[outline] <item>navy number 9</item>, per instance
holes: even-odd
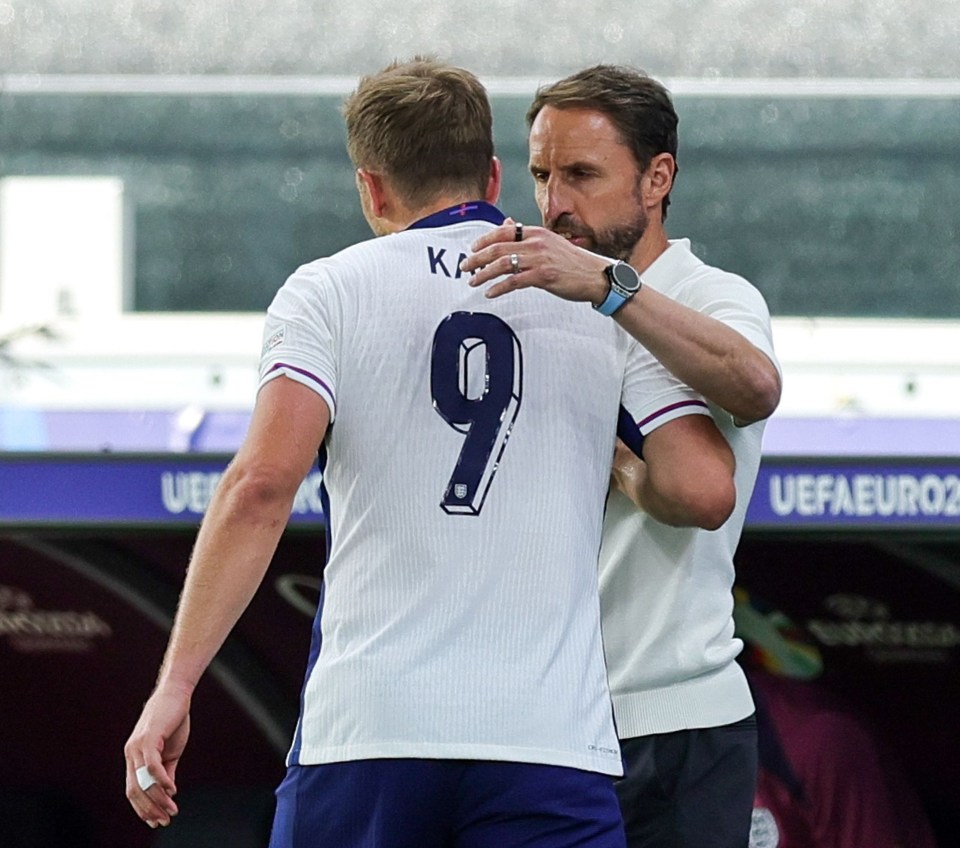
[[[446,513],[478,515],[481,509],[519,409],[522,390],[522,356],[520,344],[512,329],[497,316],[486,313],[457,312],[446,317],[437,328],[433,341],[431,369],[431,393],[435,410],[451,427],[466,435],[455,467],[440,504]]]

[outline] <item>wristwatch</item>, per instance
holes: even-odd
[[[638,272],[628,263],[619,261],[614,264],[606,267],[604,273],[610,285],[610,290],[603,302],[593,308],[604,315],[611,316],[641,289],[642,283]]]

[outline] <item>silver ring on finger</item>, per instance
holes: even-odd
[[[519,256],[515,253],[510,254],[510,258],[511,274],[518,274],[521,270]]]

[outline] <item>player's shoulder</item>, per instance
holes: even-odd
[[[328,268],[337,273],[349,273],[350,270],[375,264],[394,264],[395,270],[405,267],[403,263],[411,257],[429,254],[436,258],[443,255],[443,260],[450,264],[451,254],[455,256],[458,249],[466,255],[470,245],[480,234],[494,225],[480,221],[472,221],[431,228],[413,228],[367,239],[347,246],[326,258],[315,261],[321,263],[320,268]]]
[[[313,264],[319,263],[318,271],[336,274],[341,273],[346,273],[355,268],[380,261],[396,253],[403,241],[400,233],[377,237],[373,236],[346,246],[327,257],[317,260]]]
[[[493,226],[485,222],[468,222],[435,228],[409,229],[381,236],[374,236],[347,246],[327,256],[315,259],[300,266],[287,278],[286,285],[304,293],[321,289],[352,289],[372,284],[386,273],[397,275],[425,268],[431,273],[450,277],[459,276],[459,260],[469,252],[469,246],[484,230]]]
[[[385,236],[381,238],[373,237],[344,247],[334,253],[311,260],[297,267],[287,278],[287,285],[310,287],[335,284],[339,280],[359,268],[367,266],[372,262],[376,262],[384,253],[383,248],[391,237]]]

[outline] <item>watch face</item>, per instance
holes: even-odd
[[[639,275],[633,267],[624,262],[618,262],[611,267],[611,275],[617,286],[628,293],[635,293],[640,287],[641,283]]]

